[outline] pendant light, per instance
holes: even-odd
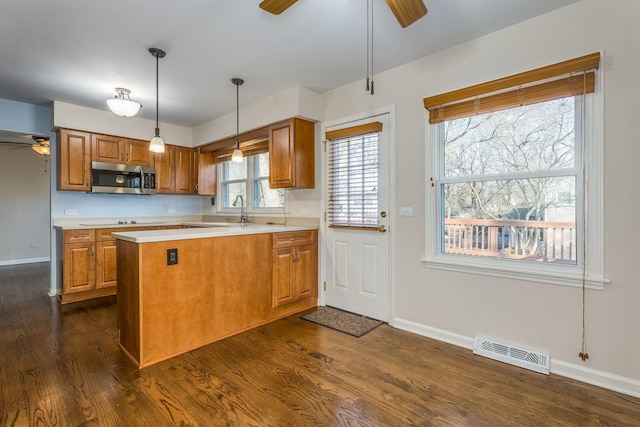
[[[130,90],[123,88],[114,88],[117,94],[115,98],[109,99],[106,102],[111,111],[115,114],[122,117],[132,117],[136,115],[141,107],[141,104],[130,99]]]
[[[149,52],[156,58],[156,121],[155,136],[151,140],[149,146],[149,150],[153,152],[162,153],[165,151],[164,141],[160,136],[158,113],[158,59],[166,56],[166,54],[163,50],[156,48],[149,48]]]
[[[233,162],[242,163],[242,151],[240,151],[240,85],[244,83],[244,80],[235,77],[230,80],[236,87],[236,148],[231,156],[231,161]]]

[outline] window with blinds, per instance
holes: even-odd
[[[429,122],[434,128],[432,191],[427,192],[428,204],[432,209],[427,245],[433,265],[449,265],[475,263],[474,271],[486,274],[510,274],[516,269],[526,269],[532,274],[558,272],[582,275],[580,263],[601,258],[595,245],[587,251],[585,230],[600,230],[600,225],[589,221],[588,204],[597,209],[601,202],[601,192],[594,191],[599,180],[601,142],[596,133],[594,98],[597,88],[597,71],[600,65],[600,53],[594,53],[544,67],[424,99],[424,105],[429,111]],[[565,284],[559,275],[553,280]]]
[[[327,220],[330,227],[368,228],[377,228],[378,224],[379,176],[379,133],[382,128],[382,123],[376,122],[370,124],[331,132],[327,132],[328,146],[328,201]]]

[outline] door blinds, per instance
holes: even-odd
[[[327,132],[326,137],[328,141],[328,196],[327,219],[329,227],[338,228],[377,229],[378,224],[379,172],[379,133],[382,129],[382,122],[373,122],[368,124]]]

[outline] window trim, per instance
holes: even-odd
[[[428,268],[483,275],[526,281],[575,287],[582,287],[583,281],[587,289],[603,290],[605,285],[611,281],[604,276],[604,126],[603,72],[601,67],[595,74],[596,82],[596,90],[584,99],[584,109],[585,131],[582,158],[587,177],[583,194],[586,204],[584,229],[589,230],[584,237],[585,251],[584,259],[575,266],[517,263],[512,260],[488,259],[469,256],[439,253],[437,244],[440,237],[437,213],[438,205],[438,188],[433,180],[438,169],[441,155],[438,143],[438,125],[429,123],[429,110],[425,110],[424,122],[426,126],[425,162],[426,182],[425,213],[425,255],[421,260]]]

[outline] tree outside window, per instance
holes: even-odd
[[[438,181],[440,197],[440,249],[443,253],[515,259],[542,262],[576,264],[576,225],[578,220],[576,206],[581,174],[580,144],[576,144],[576,125],[580,116],[576,114],[576,97],[568,97],[549,101],[446,121],[439,124],[439,145],[441,152]]]

